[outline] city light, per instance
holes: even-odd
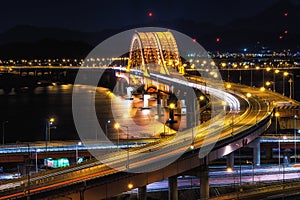
[[[170,109],[174,109],[175,108],[175,104],[174,103],[170,103],[169,107]]]
[[[114,128],[118,130],[120,128],[120,124],[119,123],[115,123],[114,126]]]
[[[231,84],[227,83],[229,84],[226,84],[226,88],[229,89],[231,88]]]
[[[131,183],[128,184],[128,189],[132,189],[133,188],[133,184]]]
[[[265,90],[265,87],[261,87],[260,90],[262,92],[266,91]]]

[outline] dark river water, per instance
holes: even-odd
[[[25,92],[18,94],[12,93],[8,95],[4,95],[1,90],[0,97],[0,106],[1,114],[0,116],[1,122],[8,121],[5,125],[5,143],[11,143],[29,141],[40,141],[45,139],[46,118],[55,117],[55,129],[51,129],[51,140],[74,140],[79,139],[73,120],[72,111],[72,95],[73,85],[54,85],[56,86],[40,87],[35,89],[34,93]],[[107,89],[103,88],[97,88],[95,105],[98,118],[101,120],[101,111],[110,104],[109,100],[106,95]],[[1,137],[2,135],[2,129],[1,130]],[[1,144],[2,142],[2,136],[1,138]]]
[[[53,86],[43,87],[36,88],[32,94],[25,92],[20,94],[12,93],[8,95],[4,95],[2,90],[0,90],[0,115],[1,129],[4,121],[9,121],[5,126],[5,143],[11,143],[29,141],[40,141],[45,140],[45,129],[46,119],[50,117],[55,117],[55,125],[57,128],[51,130],[51,140],[74,140],[79,139],[73,120],[72,111],[72,85],[57,85]],[[101,112],[110,105],[109,98],[106,98],[107,89],[103,88],[98,88],[95,100],[95,106],[98,118],[103,127],[105,127],[106,116],[102,118]],[[294,90],[296,99],[300,100],[300,83],[298,75],[299,71],[293,71],[295,82]],[[263,77],[261,71],[253,71],[253,84],[257,87],[261,87]],[[242,71],[242,84],[250,84],[250,71]],[[230,81],[239,82],[239,71],[232,71],[230,74]],[[282,93],[282,76],[276,78],[276,90],[280,93]],[[272,80],[272,74],[267,74],[265,71],[264,79],[265,81]],[[286,95],[289,96],[289,83],[285,80]],[[224,80],[227,80],[227,71],[221,71]],[[0,140],[2,144],[2,136]],[[3,128],[1,130],[1,137]]]

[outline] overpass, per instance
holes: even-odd
[[[133,188],[139,188],[142,199],[145,199],[145,189],[147,184],[167,178],[169,178],[170,192],[170,199],[178,199],[177,192],[177,176],[181,174],[195,174],[199,176],[201,184],[200,193],[200,199],[208,199],[208,165],[211,161],[231,154],[235,151],[251,143],[265,131],[270,125],[272,116],[274,112],[274,101],[287,101],[287,98],[268,91],[263,92],[258,89],[239,85],[232,84],[230,90],[225,91],[200,84],[196,77],[194,80],[184,80],[176,78],[171,78],[165,75],[149,71],[143,76],[147,79],[152,79],[175,85],[182,85],[208,92],[220,103],[216,110],[220,112],[224,111],[224,107],[228,109],[224,121],[220,121],[221,117],[218,115],[214,116],[206,123],[199,124],[198,126],[189,126],[174,138],[158,142],[138,148],[126,148],[126,151],[114,152],[103,156],[103,159],[107,165],[95,160],[90,162],[58,170],[50,171],[23,178],[5,183],[1,195],[0,199],[30,197],[39,199],[46,198],[98,199],[111,197]],[[165,167],[160,168],[156,170],[143,173],[130,173],[141,170],[150,164],[153,166],[159,166],[162,160],[171,160],[179,156],[181,152],[185,152],[176,161]],[[212,150],[206,154],[200,151],[214,142],[218,141]],[[259,164],[259,148],[256,148],[255,159],[257,164]],[[154,152],[151,156],[143,156],[147,152]],[[130,70],[129,74],[136,74],[136,70]],[[215,134],[217,131],[221,131],[221,135]],[[225,105],[220,104],[223,101],[227,102]],[[199,157],[199,153],[205,156]],[[171,143],[167,142],[171,139]]]

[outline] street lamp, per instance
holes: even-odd
[[[293,73],[288,73],[292,76],[291,77],[288,81],[289,83],[289,97],[291,100],[294,95],[294,74]],[[293,88],[292,86],[293,84]]]
[[[251,164],[252,166],[252,183],[254,183],[254,163],[250,161],[247,160],[246,162],[247,164]]]
[[[55,119],[53,118],[49,118],[51,119],[47,119],[46,122],[46,145],[48,141],[50,144],[51,134],[51,128],[55,128],[53,127],[52,127],[54,123]]]
[[[5,142],[5,124],[9,123],[7,122],[9,121],[3,121],[2,124],[2,143],[4,146]]]
[[[175,122],[174,119],[174,110],[176,105],[174,104],[176,103],[170,103],[169,106],[169,123],[174,123]]]
[[[246,96],[248,99],[252,97],[252,94],[250,93],[246,93]],[[257,124],[257,118],[259,111],[258,112],[255,117],[256,119],[256,126]],[[257,111],[257,106],[255,103],[255,111]]]
[[[280,116],[279,112],[276,112],[275,115],[275,121],[276,119],[275,123],[275,127],[276,135],[278,134],[278,126],[277,128],[278,124],[278,117],[280,117]],[[278,141],[278,164],[280,168],[280,147],[281,149],[280,144],[280,136],[279,134]]]
[[[285,77],[288,76],[289,73],[288,72],[284,72],[283,75],[283,94],[282,92],[283,96],[285,96]]]
[[[114,126],[114,127],[117,131],[117,137],[118,135],[117,140],[117,148],[119,152],[119,132],[120,124],[119,123],[115,123]]]
[[[45,135],[45,139],[46,145],[45,143],[46,153],[46,169],[48,166],[48,159],[47,155],[48,147],[48,141],[50,144],[50,138],[51,130],[50,132],[51,126],[53,126],[55,119],[53,117],[46,120],[46,128]]]
[[[106,137],[108,137],[108,124],[112,123],[111,122],[110,120],[107,120],[106,125]]]
[[[78,153],[78,146],[81,146],[82,144],[82,143],[80,140],[76,145],[76,149],[75,147],[76,153],[75,151],[76,155],[76,164],[78,164],[78,156],[79,158]]]
[[[119,131],[120,127],[125,127],[127,130],[126,137],[127,135],[127,159],[126,168],[129,169],[129,141],[128,143],[129,135],[129,128],[128,126],[120,125],[119,123],[115,123],[114,127],[118,130],[118,147],[119,145]]]

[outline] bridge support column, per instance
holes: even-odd
[[[227,167],[229,170],[229,168],[233,169],[234,167],[234,152],[231,152],[231,153],[227,155],[226,159],[227,163]]]
[[[253,141],[253,164],[257,166],[261,165],[260,164],[260,159],[261,161],[260,154],[260,142],[259,138]]]
[[[80,200],[84,200],[84,191],[82,189],[80,192]]]
[[[147,198],[147,186],[142,186],[144,187],[139,187],[138,190],[138,200],[146,200]]]
[[[169,198],[167,199],[172,200],[178,200],[178,196],[177,181],[177,176],[172,176],[174,177],[170,177],[168,178],[169,194]]]
[[[200,167],[200,200],[207,200],[209,197],[209,174],[208,165],[203,165],[205,166]]]
[[[158,90],[157,95],[157,114],[159,118],[161,115],[161,95],[160,90]]]
[[[125,83],[122,81],[117,81],[118,87],[118,94],[123,95],[124,93]]]

